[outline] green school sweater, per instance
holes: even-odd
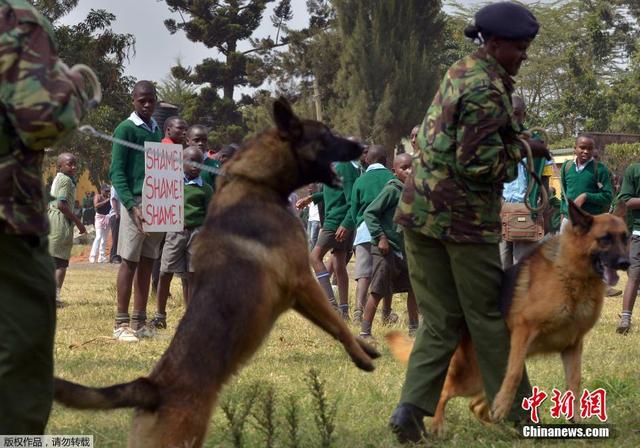
[[[562,167],[561,172],[561,180],[568,198],[574,200],[581,194],[587,192],[587,198],[582,209],[591,214],[600,214],[608,211],[613,198],[613,188],[611,180],[611,175],[608,168],[603,163],[598,163],[598,167],[597,180],[594,171],[594,164],[592,159],[581,172],[577,172],[575,168],[575,162],[565,162]],[[568,214],[567,202],[562,200],[561,211],[566,217]],[[602,185],[602,189],[597,186],[598,181]]]
[[[380,193],[387,182],[394,178],[394,174],[384,166],[380,165],[380,167],[368,170],[355,181],[352,191],[350,205],[350,212],[348,218],[345,222],[344,227],[350,230],[357,229],[364,220],[363,215],[364,211],[367,207]]]
[[[640,198],[640,163],[631,163],[625,170],[619,194],[617,200],[625,202],[633,198]],[[627,209],[629,210],[627,214],[631,218],[627,220],[631,231],[640,231],[640,209]]]
[[[342,226],[350,220],[349,208],[351,195],[353,186],[361,171],[350,162],[340,162],[335,165],[335,169],[343,184],[342,188],[335,188],[325,185],[323,189],[323,194],[322,199],[324,203],[324,207],[325,213],[323,225],[323,230],[330,231],[336,231],[339,226]],[[316,195],[314,202],[319,202]]]
[[[112,146],[112,158],[109,176],[121,202],[128,211],[135,205],[134,196],[138,196],[142,194],[142,190],[145,172],[145,157],[143,152],[135,150],[114,142]],[[161,130],[157,127],[153,133],[141,126],[136,126],[131,120],[127,119],[119,124],[115,130],[113,136],[126,141],[144,146],[145,141],[154,142],[160,142],[163,136]]]
[[[213,190],[211,186],[204,181],[202,186],[195,184],[184,184],[184,222],[185,228],[190,229],[198,227],[203,224],[207,212],[208,206],[213,195]]]
[[[215,183],[217,175],[213,173],[206,171],[201,171],[201,177],[205,183],[207,183],[215,191]],[[209,158],[204,160],[204,165],[214,168],[220,168],[220,161]]]
[[[389,241],[391,248],[395,251],[404,251],[403,235],[399,230],[398,225],[394,223],[394,217],[397,205],[401,196],[403,185],[401,181],[394,177],[388,181],[380,193],[368,207],[364,210],[363,217],[372,238],[371,244],[377,246],[382,235],[385,235]]]

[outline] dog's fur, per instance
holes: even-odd
[[[59,379],[55,379],[55,399],[67,406],[88,409],[104,409],[133,406],[137,408],[129,438],[129,447],[197,447],[202,445],[209,419],[222,385],[258,348],[280,315],[291,307],[341,342],[356,365],[367,372],[375,369],[371,359],[379,356],[376,350],[354,336],[330,305],[325,294],[313,275],[309,264],[305,233],[298,219],[288,209],[288,195],[296,189],[312,182],[340,184],[331,167],[331,162],[357,159],[362,150],[361,145],[333,135],[321,122],[297,119],[284,99],[274,103],[274,113],[277,129],[266,131],[250,142],[225,166],[225,176],[217,180],[217,191],[197,243],[194,260],[195,270],[192,299],[168,349],[148,377],[102,389],[85,387]]]
[[[568,388],[578,397],[581,378],[581,361],[584,338],[598,320],[602,308],[605,285],[603,275],[617,269],[626,269],[629,265],[627,246],[628,231],[625,223],[620,217],[609,214],[593,216],[585,212],[570,201],[569,210],[572,224],[563,234],[540,243],[515,266],[506,272],[501,301],[509,303],[506,320],[510,333],[510,350],[507,369],[503,382],[490,410],[485,398],[483,384],[474,347],[467,328],[463,329],[460,343],[452,357],[438,405],[432,423],[433,432],[442,436],[444,428],[444,414],[447,401],[456,396],[472,397],[469,407],[482,422],[500,421],[506,417],[511,408],[517,388],[522,378],[526,355],[560,352]],[[395,358],[407,363],[414,342],[394,331],[386,336]],[[624,217],[624,207],[620,207],[614,214]]]

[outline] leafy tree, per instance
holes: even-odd
[[[55,29],[59,57],[69,66],[81,63],[91,66],[100,81],[103,91],[103,102],[97,109],[90,111],[84,122],[100,130],[109,132],[115,128],[119,122],[129,114],[131,107],[130,92],[135,80],[124,75],[124,63],[134,49],[135,39],[131,34],[118,34],[113,32],[111,28],[116,16],[104,10],[91,10],[83,22],[76,25],[57,25]],[[70,151],[76,154],[81,168],[87,168],[92,183],[97,186],[108,180],[110,143],[76,132],[55,146],[55,152]],[[45,12],[52,18],[59,18],[71,10],[78,1],[66,0],[33,1],[36,7],[43,7]]]
[[[32,4],[44,15],[52,22],[54,22],[68,13],[77,6],[79,0],[28,0]]]
[[[246,131],[239,106],[251,102],[250,98],[245,96],[238,103],[233,96],[237,87],[260,87],[266,75],[260,54],[277,46],[285,45],[286,40],[278,34],[279,43],[270,38],[252,41],[251,36],[261,22],[266,5],[275,0],[202,0],[198,1],[182,0],[165,0],[172,12],[178,12],[183,20],[179,22],[173,19],[164,20],[165,25],[170,32],[184,31],[188,39],[195,42],[201,42],[208,48],[217,50],[222,59],[208,58],[194,68],[186,68],[179,65],[173,68],[172,72],[175,77],[195,85],[202,86],[195,105],[193,115],[201,123],[207,125],[212,129],[211,140],[216,144],[241,140]],[[280,1],[278,10],[274,15],[280,25],[284,24],[291,14],[289,3]],[[247,44],[251,47],[245,51],[240,49]]]

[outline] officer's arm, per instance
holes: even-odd
[[[74,83],[63,72],[56,54],[55,47],[51,37],[41,24],[45,19],[34,16],[36,12],[22,7],[19,11],[19,20],[14,11],[0,16],[0,28],[3,38],[0,43],[0,100],[3,104],[8,118],[18,137],[27,148],[38,150],[53,145],[57,139],[73,130],[78,124],[85,112],[80,92]]]
[[[483,86],[470,91],[463,97],[458,124],[457,134],[456,163],[457,173],[462,177],[478,183],[491,184],[510,181],[517,177],[517,164],[520,160],[520,145],[515,142],[515,130],[511,136],[501,135],[500,131],[511,127],[511,120],[504,106],[501,93],[495,88],[488,86]]]

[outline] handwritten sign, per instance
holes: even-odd
[[[145,222],[143,227],[146,232],[182,231],[184,227],[184,172],[183,165],[180,161],[182,157],[182,146],[177,144],[166,144],[151,142],[145,142],[145,175],[142,193],[142,212]]]

